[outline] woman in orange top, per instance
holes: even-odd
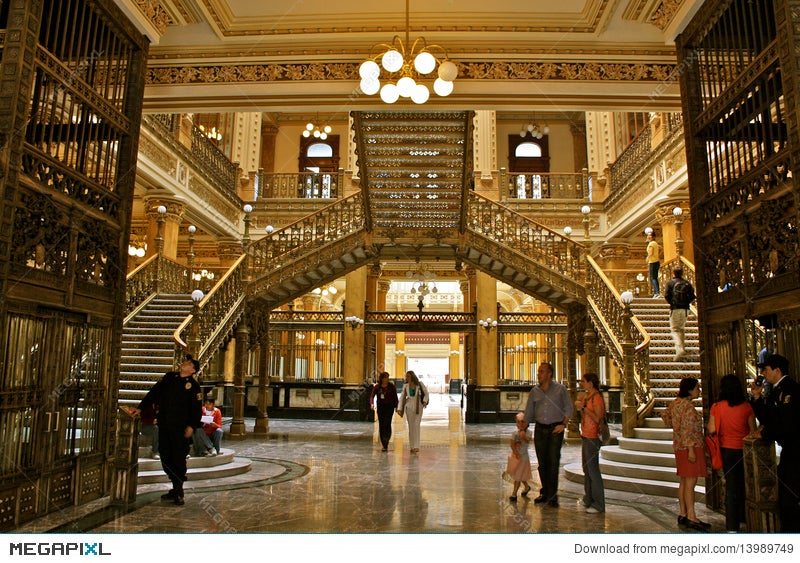
[[[585,512],[592,514],[605,512],[604,487],[599,465],[599,460],[601,441],[598,435],[598,424],[605,415],[605,405],[602,396],[599,391],[599,380],[596,373],[585,373],[581,381],[581,385],[584,391],[575,402],[575,406],[581,413],[582,463],[584,478],[584,496],[580,502],[585,509]]]
[[[745,489],[743,451],[743,439],[755,430],[755,415],[752,407],[747,400],[742,383],[735,374],[727,374],[720,380],[719,401],[711,406],[707,430],[710,435],[719,434],[725,479],[726,501],[725,499],[726,531],[738,531],[740,524],[745,518]]]

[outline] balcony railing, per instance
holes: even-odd
[[[340,197],[344,183],[344,170],[340,169],[335,173],[315,173],[309,172],[285,174],[271,174],[259,171],[256,177],[256,201],[266,199],[336,199]]]
[[[580,173],[509,173],[503,167],[500,171],[500,186],[504,197],[514,199],[583,199],[589,197],[588,174]]]

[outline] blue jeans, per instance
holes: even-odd
[[[216,429],[209,437],[202,428],[197,428],[193,436],[194,441],[195,452],[201,454],[213,448],[218,455],[220,452],[221,441],[224,431],[220,428]]]
[[[534,429],[534,446],[538,462],[538,472],[542,486],[539,492],[545,501],[557,500],[559,471],[560,467],[560,454],[565,432],[555,434],[552,427],[543,426],[537,423]]]
[[[649,274],[650,280],[653,290],[654,295],[656,294],[660,294],[660,288],[658,276],[659,276],[660,262],[653,262],[649,264]]]
[[[604,487],[599,465],[599,461],[601,442],[599,438],[588,438],[582,437],[582,467],[584,475],[584,489],[583,504],[587,507],[592,507],[601,512],[605,512]]]

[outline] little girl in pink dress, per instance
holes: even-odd
[[[514,480],[514,486],[510,501],[517,502],[517,494],[520,484],[525,485],[521,496],[527,496],[531,488],[528,483],[532,476],[530,461],[528,450],[528,446],[532,438],[532,434],[528,428],[528,424],[524,419],[524,414],[520,412],[516,417],[516,425],[517,429],[512,436],[510,443],[512,452],[509,456],[506,472],[510,479]]]

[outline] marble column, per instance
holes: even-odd
[[[235,332],[237,344],[235,348],[236,361],[234,379],[233,418],[229,433],[230,438],[240,440],[245,438],[245,431],[244,414],[246,398],[246,393],[245,382],[247,371],[249,354],[248,345],[249,336],[250,332],[249,327],[245,322],[241,322],[238,326]]]
[[[365,381],[365,331],[363,325],[352,327],[349,323],[345,323],[344,332],[343,382],[345,386],[359,386]],[[344,317],[354,316],[365,319],[365,305],[367,286],[367,267],[362,267],[346,275],[346,295]]]
[[[389,363],[386,357],[386,332],[380,332],[376,334],[376,363],[378,372],[389,371]],[[375,310],[382,311],[386,310],[387,295],[390,287],[390,280],[386,279],[379,279],[378,283]]]
[[[148,218],[147,239],[147,257],[154,255],[158,252],[158,243],[159,231],[162,239],[163,257],[173,260],[177,259],[179,228],[185,208],[183,203],[166,198],[151,197],[145,199],[145,211]],[[167,209],[165,214],[158,213],[158,207],[163,206]],[[159,220],[163,220],[162,226],[159,230]]]

